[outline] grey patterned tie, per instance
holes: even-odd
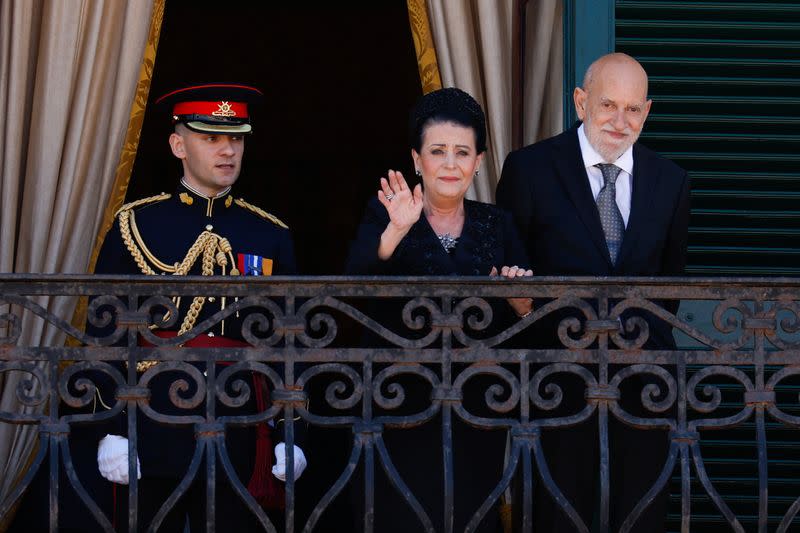
[[[601,222],[610,256],[613,264],[616,264],[618,255],[621,245],[625,228],[623,219],[616,202],[616,190],[615,183],[621,170],[617,165],[600,163],[595,165],[601,170],[604,180],[604,184],[599,193],[596,200]]]

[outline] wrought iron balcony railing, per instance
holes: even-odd
[[[549,496],[580,532],[590,530],[549,472],[552,459],[540,442],[549,431],[585,424],[595,427],[598,488],[596,527],[600,531],[636,531],[636,520],[662,490],[672,489],[677,529],[688,531],[697,507],[718,514],[725,531],[790,531],[800,507],[800,493],[780,488],[784,504],[771,503],[771,459],[783,453],[773,448],[772,430],[800,427],[797,392],[800,379],[800,279],[591,278],[533,278],[511,282],[484,278],[199,278],[5,275],[0,278],[0,373],[23,375],[16,390],[20,410],[0,412],[3,424],[30,425],[39,433],[39,451],[14,490],[0,504],[0,516],[6,516],[40,470],[49,473],[50,530],[58,528],[59,491],[74,490],[85,507],[86,520],[111,531],[111,519],[86,488],[67,444],[77,428],[119,423],[129,438],[129,455],[134,458],[144,445],[136,418],[192,429],[197,443],[187,453],[187,471],[151,524],[140,523],[137,464],[129,460],[126,522],[130,532],[157,526],[179,497],[200,479],[208,502],[214,503],[220,479],[228,480],[236,496],[265,531],[275,531],[274,514],[264,512],[233,467],[225,442],[229,429],[282,422],[288,455],[282,530],[313,532],[334,498],[353,492],[364,531],[372,531],[380,521],[376,477],[381,467],[397,498],[424,531],[475,531],[513,485],[519,531],[535,531],[534,489]],[[613,491],[610,428],[614,423],[642,432],[662,431],[668,443],[655,480],[626,519],[615,524],[609,516]],[[327,427],[351,430],[349,456],[338,476],[305,513],[297,513],[299,479],[294,479],[292,446],[301,430]],[[455,481],[461,442],[454,436],[455,426],[498,433],[508,441],[495,476],[465,517],[455,516],[463,490]],[[429,481],[441,493],[439,509],[406,482],[407,472],[396,466],[396,453],[416,453],[386,446],[387,434],[433,426],[440,469]],[[735,427],[746,433],[753,447],[739,451],[752,468],[751,507],[738,498],[727,499],[723,473],[710,461],[705,439]],[[185,302],[200,294],[228,302],[200,316],[193,329],[170,339],[157,335],[158,330],[179,329],[177,296]],[[47,310],[43,300],[89,296],[88,322],[96,336],[86,334]],[[25,323],[39,320],[77,341],[67,346],[32,346],[20,340]],[[216,331],[226,321],[227,334],[245,342],[229,347],[185,347],[188,340]],[[238,411],[255,396],[254,375],[267,382],[272,401],[264,408]],[[510,313],[502,299],[522,296],[535,298],[535,311],[522,319]],[[159,411],[151,402],[154,384],[169,376],[169,410]],[[680,336],[679,349],[651,342],[657,327],[672,328]],[[676,312],[678,302],[708,312],[706,328]],[[214,505],[205,506],[208,531],[215,527]],[[96,408],[97,393],[108,394],[105,409]],[[68,488],[58,482],[60,464],[66,472]],[[136,367],[141,361],[159,362],[146,369]],[[322,401],[308,403],[316,388]],[[626,386],[644,375],[643,385]],[[579,386],[565,386],[565,376]]]

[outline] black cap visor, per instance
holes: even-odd
[[[252,133],[252,127],[248,119],[237,119],[194,114],[196,115],[183,115],[174,117],[175,121],[185,124],[190,130],[201,133],[238,134],[247,134]]]

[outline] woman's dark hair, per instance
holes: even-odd
[[[432,124],[451,123],[472,129],[475,133],[476,149],[479,154],[486,151],[486,133],[485,116],[481,107],[474,98],[464,91],[457,88],[452,87],[440,89],[429,93],[420,98],[411,113],[409,123],[409,139],[411,147],[419,153],[421,151],[422,137],[426,128]]]

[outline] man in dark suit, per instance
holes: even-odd
[[[564,133],[513,152],[506,159],[497,191],[497,204],[511,211],[525,242],[535,275],[594,276],[651,276],[682,275],[685,266],[689,210],[689,185],[687,172],[636,142],[653,103],[647,98],[648,76],[636,59],[617,53],[600,57],[587,70],[582,86],[573,91],[574,106],[581,122]],[[643,497],[663,467],[668,444],[666,432],[635,430],[611,421],[611,529],[619,528],[638,501]],[[556,483],[584,521],[590,527],[597,507],[598,443],[596,417],[574,428],[544,431],[543,440],[546,456]],[[574,526],[541,489],[536,491],[534,522],[536,531],[559,533],[575,530]],[[649,339],[644,348],[669,349],[675,346],[670,325],[649,314],[633,311],[648,321]],[[662,493],[636,523],[632,531],[663,531],[667,497]],[[565,314],[557,313],[544,319],[534,337],[537,346],[560,347],[555,328]],[[564,382],[564,408],[573,413],[586,405],[583,384]],[[626,389],[622,389],[622,408],[627,408]],[[674,301],[666,306],[674,312],[677,306]],[[642,411],[638,393],[629,403],[638,402]]]

